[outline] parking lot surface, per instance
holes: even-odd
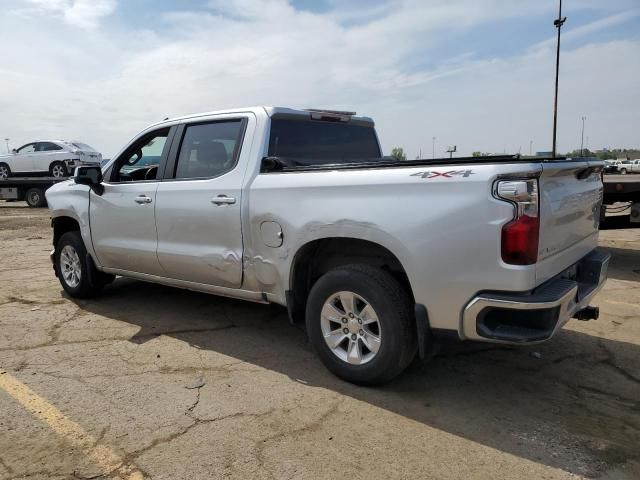
[[[97,300],[79,301],[65,297],[47,258],[51,247],[48,210],[27,209],[22,203],[0,203],[0,478],[128,478],[132,479],[287,478],[487,478],[575,478],[640,479],[640,228],[602,231],[600,244],[613,254],[608,283],[594,302],[602,307],[599,321],[571,322],[555,339],[542,345],[516,349],[491,345],[448,345],[442,347],[428,365],[415,365],[397,380],[381,388],[360,388],[329,375],[312,353],[301,326],[290,326],[283,308],[252,304],[118,278]]]

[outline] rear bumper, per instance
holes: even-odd
[[[462,328],[462,335],[464,339],[489,342],[519,344],[536,343],[549,339],[571,318],[587,306],[605,282],[610,255],[599,249],[595,249],[558,275],[531,291],[527,292],[485,292],[471,299],[463,311]]]

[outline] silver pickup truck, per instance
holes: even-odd
[[[337,375],[356,384],[375,384],[391,380],[440,338],[524,345],[548,340],[571,318],[596,319],[598,310],[588,305],[605,280],[609,256],[597,249],[603,162],[503,157],[401,161],[382,156],[372,119],[347,112],[259,107],[186,116],[154,124],[138,135],[102,169],[79,167],[73,180],[52,186],[45,194],[52,214],[54,272],[71,297],[93,297],[117,275],[262,303],[273,302],[287,307],[291,321],[305,321],[310,341],[324,364]]]

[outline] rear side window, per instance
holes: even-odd
[[[37,150],[40,151],[55,151],[62,150],[64,149],[60,146],[54,143],[50,142],[40,142],[39,141]]]
[[[209,178],[221,175],[233,169],[239,148],[242,126],[242,120],[232,120],[211,123],[191,125],[187,126],[182,140],[176,168],[175,179]]]
[[[336,122],[304,120],[280,119],[274,118],[271,123],[271,129],[268,155],[291,159],[302,165],[316,165],[342,163],[351,163],[379,158],[381,154],[373,126]]]

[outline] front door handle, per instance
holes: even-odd
[[[134,199],[135,202],[139,204],[147,204],[152,203],[152,199],[149,197],[145,195],[140,195]]]
[[[228,204],[234,204],[236,203],[236,199],[234,197],[230,197],[225,195],[220,195],[211,199],[211,203],[212,203],[219,206],[221,205]]]

